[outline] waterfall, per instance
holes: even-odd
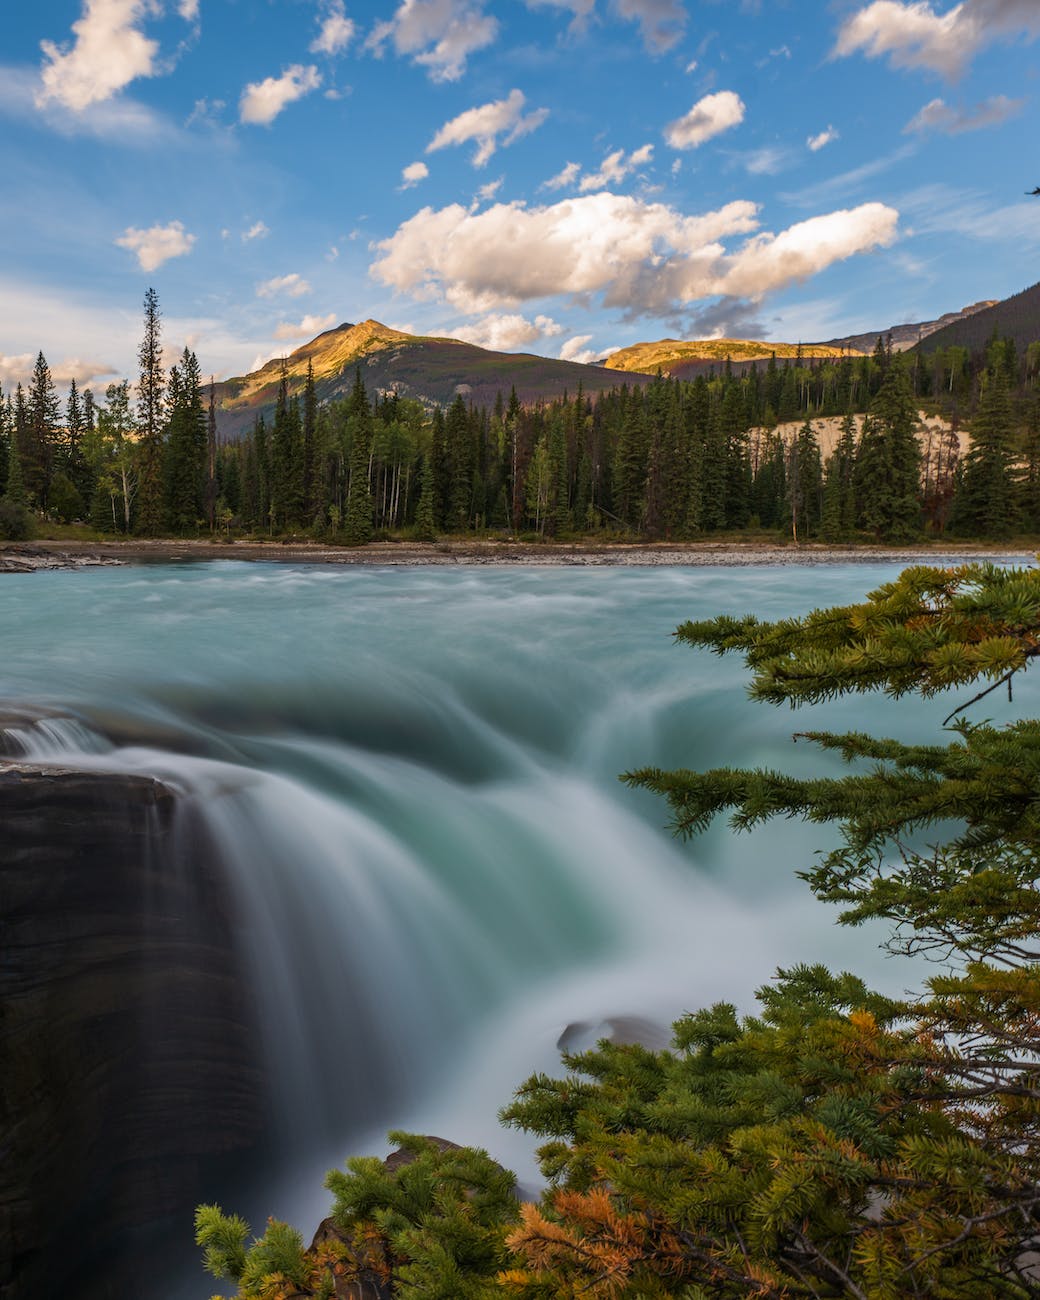
[[[497,1128],[495,1113],[529,1072],[556,1067],[559,1045],[588,1043],[622,1023],[653,1040],[681,1013],[724,998],[751,1009],[753,992],[781,964],[820,959],[886,980],[872,934],[838,932],[792,873],[809,865],[821,832],[791,823],[739,838],[718,827],[691,847],[670,839],[659,803],[619,786],[617,772],[646,763],[687,767],[758,762],[815,772],[837,761],[790,745],[791,716],[746,701],[740,665],[674,647],[669,635],[681,620],[717,612],[783,614],[852,598],[892,571],[871,566],[806,570],[394,571],[217,565],[39,575],[0,596],[9,645],[0,673],[0,701],[19,705],[3,729],[3,753],[26,763],[150,775],[177,794],[177,814],[218,862],[235,905],[235,947],[253,995],[280,1156],[277,1178],[252,1188],[250,1210],[293,1218],[308,1228],[323,1210],[319,1171],[353,1154],[379,1150],[386,1127],[409,1127],[484,1146],[530,1181],[536,1176],[528,1143]],[[869,702],[872,728],[903,736],[941,719],[944,704]],[[840,730],[864,715],[862,700],[813,710],[814,723]]]

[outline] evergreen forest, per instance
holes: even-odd
[[[1021,348],[996,334],[976,353],[958,345],[898,354],[881,339],[872,356],[771,360],[739,372],[728,363],[689,382],[660,375],[648,384],[623,382],[594,401],[582,393],[529,407],[502,393],[491,410],[468,405],[460,394],[445,410],[394,394],[367,392],[359,368],[347,396],[318,402],[313,373],[300,382],[284,374],[274,412],[238,442],[220,439],[213,395],[190,348],[166,371],[158,296],[148,290],[137,380],[110,384],[101,396],[75,385],[61,398],[41,352],[28,384],[0,396],[0,537],[23,538],[55,526],[82,522],[107,535],[309,538],[349,545],[396,537],[430,541],[441,536],[505,536],[532,541],[581,537],[683,541],[744,534],[805,540],[905,542],[939,535],[991,539],[1040,534],[1040,340]],[[840,420],[839,434],[821,446],[818,424]],[[921,428],[919,411],[946,421]]]

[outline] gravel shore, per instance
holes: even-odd
[[[37,542],[30,545],[0,544],[0,573],[127,563],[134,564],[220,560],[384,566],[466,565],[581,566],[645,566],[742,567],[752,565],[813,565],[842,563],[955,564],[975,559],[996,558],[1032,563],[1037,554],[1031,548],[935,544],[913,547],[798,545],[714,542],[686,544],[534,544],[503,541],[415,543],[376,542],[360,548],[329,547],[317,543],[229,542],[134,539],[101,543]]]

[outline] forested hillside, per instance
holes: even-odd
[[[617,378],[601,367],[528,354],[495,352],[457,339],[410,335],[370,320],[355,325],[345,324],[322,334],[284,358],[272,360],[250,375],[218,383],[214,390],[218,435],[230,441],[250,431],[259,415],[270,423],[284,376],[290,396],[301,396],[309,373],[313,376],[319,402],[346,396],[353,385],[355,369],[360,368],[369,392],[393,391],[429,406],[436,404],[446,406],[458,394],[476,406],[491,406],[499,393],[515,389],[523,404],[560,397],[581,385],[592,394],[614,386]],[[636,382],[647,382],[643,375]]]
[[[977,354],[995,333],[1013,342],[1018,349],[1023,351],[1040,337],[1040,283],[1009,298],[989,306],[983,310],[953,322],[922,340],[917,350],[927,355],[956,346]]]
[[[956,346],[898,355],[879,342],[872,356],[775,359],[740,370],[726,362],[691,381],[661,375],[636,386],[623,381],[596,395],[581,388],[550,402],[524,403],[515,388],[483,406],[458,392],[445,409],[367,388],[362,367],[355,367],[348,394],[324,400],[312,356],[298,392],[287,367],[279,373],[271,420],[260,413],[244,437],[232,442],[219,437],[215,393],[203,385],[198,361],[188,348],[168,374],[161,366],[159,302],[149,293],[136,396],[127,381],[109,386],[102,402],[73,386],[62,404],[41,353],[29,385],[0,400],[0,532],[26,536],[38,522],[87,520],[102,533],[127,534],[308,536],[359,545],[379,534],[431,539],[439,535],[495,532],[532,539],[581,535],[679,540],[750,530],[783,533],[797,540],[904,540],[944,534],[995,538],[1040,532],[1040,345],[993,336],[981,353]],[[821,448],[819,422],[831,425]]]

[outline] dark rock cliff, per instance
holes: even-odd
[[[133,1294],[144,1254],[156,1261],[170,1240],[190,1245],[192,1208],[258,1146],[267,1118],[248,996],[236,970],[229,903],[199,827],[193,825],[172,791],[147,776],[69,770],[0,762],[0,922],[3,928],[0,967],[0,1293],[9,1300],[46,1300],[59,1296],[104,1300]]]

